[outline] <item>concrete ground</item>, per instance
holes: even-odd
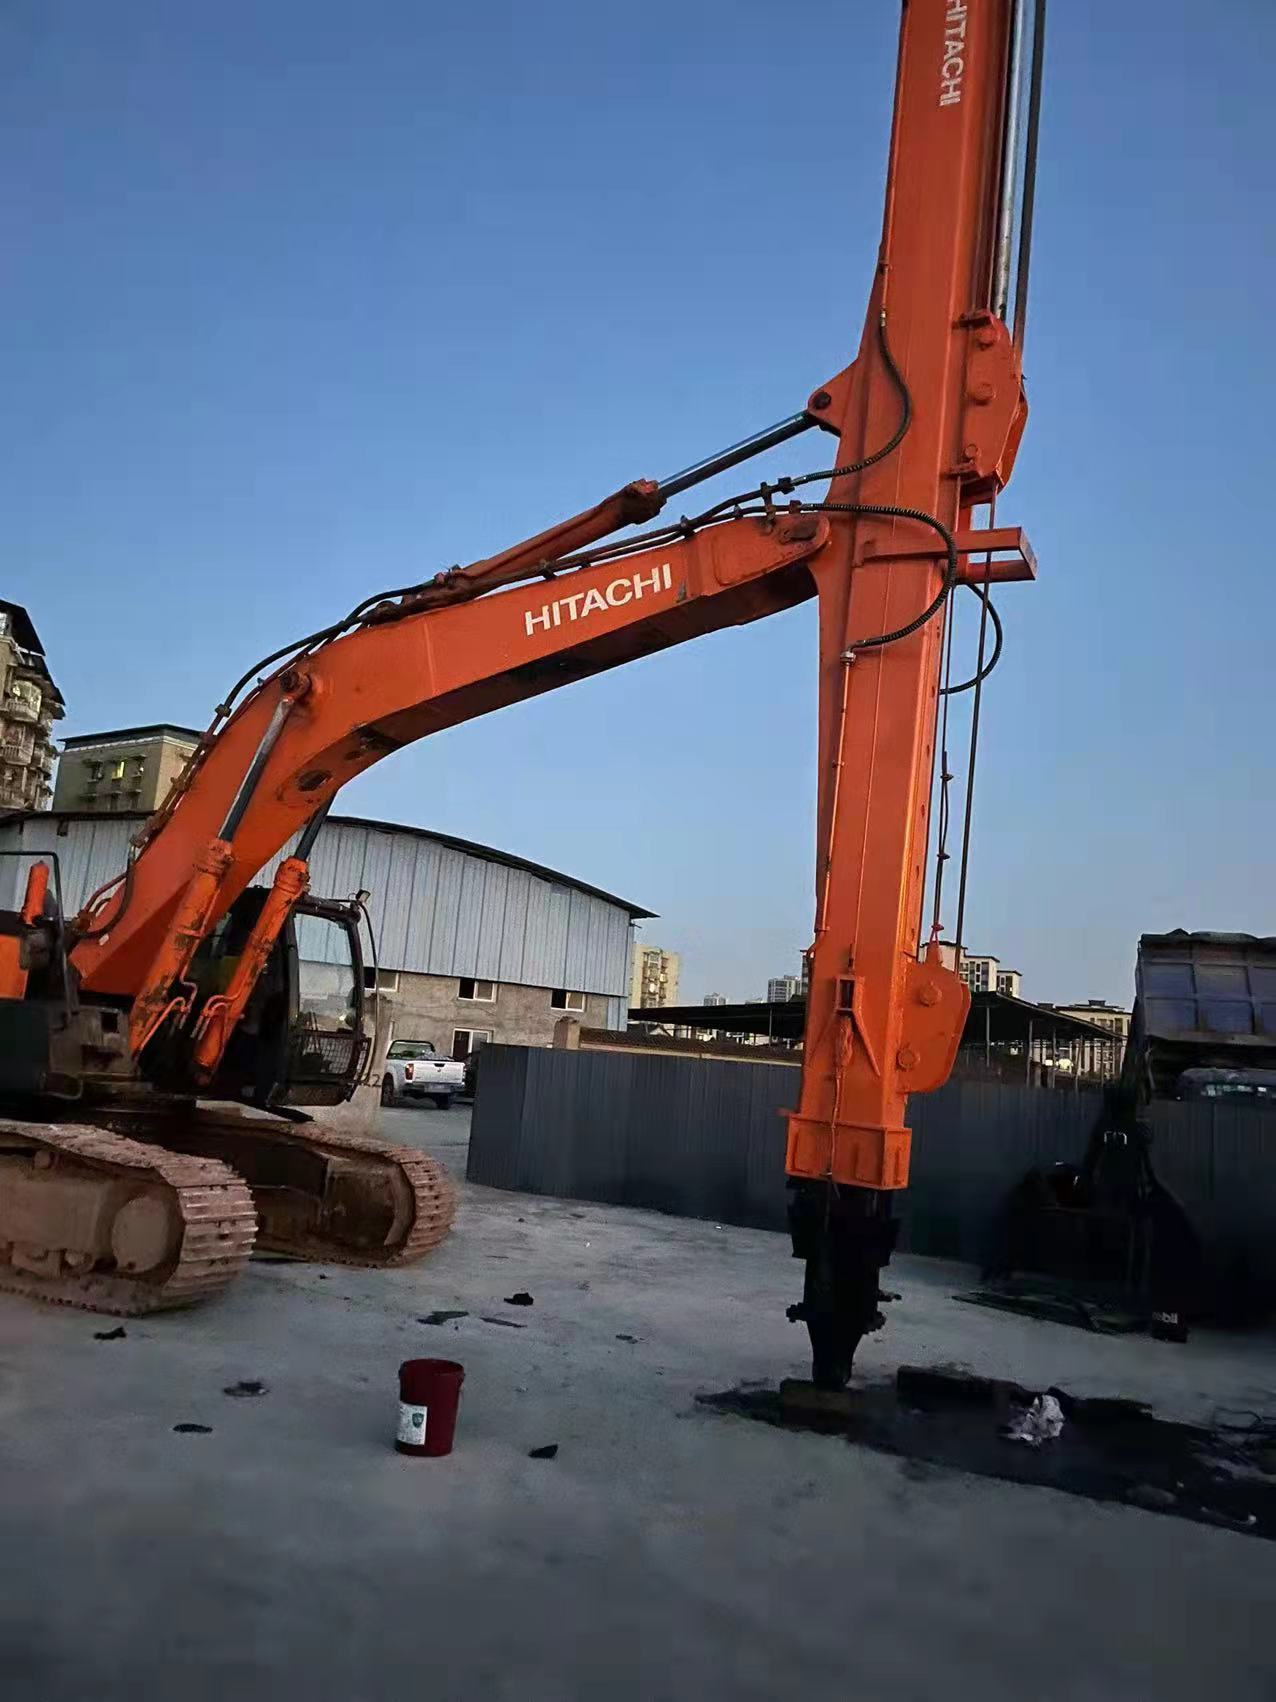
[[[911,1465],[828,1438],[783,1432],[696,1408],[695,1393],[806,1371],[802,1332],[783,1318],[800,1276],[782,1237],[623,1210],[468,1189],[453,1238],[425,1265],[391,1274],[260,1263],[221,1304],[128,1325],[126,1340],[96,1342],[101,1319],[0,1297],[0,1480],[5,1562],[0,1601],[0,1685],[7,1702],[136,1702],[136,1698],[489,1699],[837,1697],[1092,1702],[1108,1698],[1270,1698],[1276,1691],[1276,1652],[1268,1629],[1276,1554],[1267,1542],[1158,1515]],[[1200,1420],[1220,1406],[1276,1410],[1276,1363],[1267,1344],[1197,1335],[1186,1348],[1102,1338],[960,1306],[948,1297],[967,1272],[907,1258],[891,1267],[902,1298],[862,1352],[864,1377],[887,1376],[899,1362],[956,1362],[1030,1383],[1149,1398],[1163,1414]],[[450,1460],[411,1460],[391,1450],[398,1361],[417,1354],[458,1357],[467,1369],[457,1448]],[[385,1131],[464,1169],[466,1110],[390,1112]],[[263,1377],[270,1391],[259,1399],[227,1399],[224,1385]],[[431,1309],[465,1310],[455,1327],[419,1323]],[[531,1309],[503,1304],[517,1288],[535,1295]],[[177,1422],[206,1423],[211,1434],[174,1434]],[[533,1461],[527,1450],[552,1442],[558,1457]]]

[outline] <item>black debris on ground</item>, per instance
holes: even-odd
[[[173,1426],[174,1432],[180,1434],[212,1434],[212,1426],[190,1422],[182,1422]]]
[[[265,1395],[268,1391],[268,1386],[264,1381],[256,1379],[244,1379],[224,1387],[223,1394],[232,1397],[255,1397]]]
[[[425,1315],[418,1316],[417,1322],[426,1325],[441,1326],[458,1319],[469,1317],[468,1311],[462,1310],[437,1310]]]
[[[481,1315],[481,1321],[502,1327],[514,1329],[525,1329],[527,1326],[518,1322],[494,1316]]]
[[[100,1341],[110,1341],[126,1339],[127,1333],[124,1327],[120,1326],[109,1330],[94,1332],[94,1339]]]
[[[618,1341],[631,1344],[636,1344],[640,1339],[630,1334],[617,1334],[614,1338]]]
[[[1159,1419],[1147,1406],[1133,1400],[1075,1397],[1058,1388],[1041,1391],[945,1368],[902,1367],[895,1383],[860,1385],[832,1394],[797,1385],[759,1389],[743,1387],[696,1397],[702,1407],[792,1429],[815,1431],[901,1458],[908,1472],[925,1466],[1048,1488],[1102,1502],[1115,1502],[1276,1541],[1276,1415],[1257,1415],[1246,1428],[1196,1426]],[[1055,1397],[1064,1415],[1063,1432],[1035,1447],[1009,1446],[1002,1433],[1042,1393]]]
[[[533,1296],[526,1291],[519,1291],[512,1295],[505,1297],[505,1304],[524,1307],[532,1306],[534,1302]]]
[[[559,1445],[554,1443],[529,1450],[528,1457],[532,1459],[547,1460],[555,1458],[559,1450]]]

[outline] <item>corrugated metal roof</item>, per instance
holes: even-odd
[[[432,843],[455,848],[469,855],[527,871],[548,880],[591,894],[625,910],[634,921],[655,918],[656,913],[576,878],[515,854],[412,824],[394,823],[376,819],[334,814],[328,817],[328,825],[353,825],[381,831],[394,836],[409,836]],[[36,812],[24,811],[0,812],[0,829],[13,820],[19,821],[35,816],[45,819],[73,821],[87,820],[134,824],[146,819],[146,812],[114,812],[106,818],[98,811],[57,810]]]
[[[320,832],[311,860],[312,889],[333,897],[367,889],[380,966],[389,969],[571,990],[622,998],[628,995],[631,922],[650,913],[547,869],[484,846],[365,818],[330,817]],[[58,857],[67,910],[73,913],[93,890],[122,871],[139,815],[83,812],[15,812],[0,818],[0,850]],[[21,855],[0,857],[0,908],[15,908],[27,865]],[[258,884],[268,883],[292,842],[258,874]],[[323,930],[312,930],[314,942],[327,938]],[[314,944],[321,961],[328,947]]]

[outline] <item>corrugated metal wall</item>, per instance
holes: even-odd
[[[781,1111],[795,1102],[799,1073],[791,1067],[613,1052],[553,1050],[493,1045],[483,1052],[466,1172],[472,1181],[506,1189],[598,1200],[771,1229],[785,1228],[784,1126]],[[901,1203],[901,1248],[980,1263],[992,1249],[997,1220],[1009,1192],[1029,1167],[1079,1161],[1102,1102],[1098,1094],[1054,1092],[979,1080],[957,1080],[909,1105],[913,1142],[910,1186]],[[1205,1101],[1158,1105],[1153,1118],[1156,1173],[1183,1203],[1211,1253],[1211,1265],[1220,1276],[1243,1264],[1250,1274],[1276,1284],[1276,1111]]]
[[[0,824],[0,851],[55,855],[63,886],[64,901],[70,914],[75,912],[92,891],[124,868],[135,822],[104,817],[66,824],[66,834],[58,835],[56,818],[51,817]],[[20,901],[32,855],[14,856],[0,856],[0,908],[15,909]]]
[[[337,821],[322,828],[311,860],[313,892],[338,898],[366,888],[383,968],[449,976],[466,976],[607,995],[614,1000],[615,1027],[623,1026],[628,993],[631,926],[629,911],[598,896],[419,835]],[[105,817],[66,821],[60,836],[56,817],[0,824],[0,850],[58,854],[68,909],[72,914],[92,891],[123,869],[136,822]],[[0,856],[0,908],[15,908],[30,858]],[[257,877],[267,884],[291,843]]]

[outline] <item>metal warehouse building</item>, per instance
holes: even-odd
[[[510,1043],[549,1044],[556,1021],[569,1011],[591,1025],[620,1029],[626,1020],[633,924],[653,913],[552,870],[495,849],[412,827],[352,817],[331,816],[321,831],[311,861],[313,893],[341,898],[366,889],[380,964],[379,987],[395,1000],[397,1036],[432,1040],[438,1049],[460,1057],[489,1038]],[[0,908],[16,907],[30,855],[57,853],[67,911],[73,915],[89,894],[125,867],[129,842],[144,813],[17,812],[0,817],[0,854],[0,877]],[[265,885],[273,874],[278,858],[257,879]]]

